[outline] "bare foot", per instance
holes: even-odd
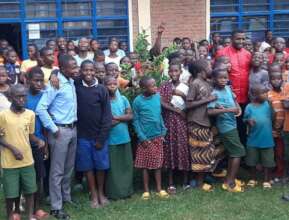
[[[104,196],[99,196],[99,201],[102,206],[108,205],[110,203],[108,199]]]
[[[100,205],[97,199],[96,200],[92,200],[90,204],[91,208],[95,209],[100,208]]]

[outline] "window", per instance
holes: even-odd
[[[30,23],[25,26],[27,26],[26,30],[27,29],[28,42],[31,43],[35,43],[38,47],[39,49],[45,46],[46,41],[50,39],[55,39],[57,35],[57,23],[53,22],[45,22],[41,23]],[[28,38],[32,35],[29,32],[29,24],[36,24],[36,28],[37,26],[39,27],[40,37],[39,39],[30,39]]]
[[[91,38],[92,36],[92,26],[90,21],[81,21],[79,22],[64,22],[63,25],[63,30],[64,36],[65,38],[75,40],[81,37],[87,37]]]
[[[248,16],[243,18],[243,28],[247,31],[258,31],[263,30],[261,31],[267,30],[268,26],[268,21],[267,17],[263,16]]]
[[[26,13],[26,17],[31,18],[40,18],[51,17],[55,17],[56,15],[56,5],[55,0],[26,0],[26,9],[25,7]]]
[[[77,0],[79,1],[71,0],[62,0],[62,6],[63,16],[65,17],[80,16],[91,16],[92,12],[91,14],[91,0],[81,0],[83,1]]]
[[[274,9],[277,10],[288,10],[289,8],[289,1],[287,0],[275,0],[274,3]]]
[[[121,41],[126,41],[127,43],[128,31],[128,27],[127,20],[99,20],[101,21],[97,21],[97,29],[98,27],[97,33],[97,37],[100,41],[102,45],[106,46],[108,43],[108,39],[111,37],[116,37]]]
[[[237,12],[238,10],[238,0],[211,0],[211,11],[212,13],[225,12]]]
[[[238,25],[237,21],[237,17],[216,17],[211,19],[211,31],[214,32],[232,32],[232,30],[236,29]]]
[[[18,1],[14,1],[13,0],[9,1],[0,1],[0,18],[14,18],[19,17],[20,13],[20,4],[19,0]]]
[[[96,5],[96,12],[97,16],[113,16],[117,15],[118,16],[123,15],[127,15],[127,1],[125,0],[97,0]]]
[[[247,12],[254,11],[268,11],[269,9],[269,4],[268,0],[243,0],[243,11],[249,11]]]
[[[289,31],[288,27],[289,19],[289,14],[279,14],[274,16],[274,31],[276,34],[277,35],[287,37],[289,37]]]

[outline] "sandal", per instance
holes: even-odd
[[[263,182],[263,189],[271,189],[272,187],[271,183],[269,182]]]
[[[238,179],[235,179],[235,184],[241,187],[244,187],[246,185],[245,182]]]
[[[235,185],[233,188],[228,185],[229,184],[223,183],[222,186],[223,189],[229,192],[237,193],[244,192],[244,189],[240,186],[236,184]]]
[[[173,186],[169,186],[167,189],[167,192],[171,195],[177,194],[176,193],[176,187],[172,185]]]
[[[249,180],[247,184],[247,186],[253,187],[257,186],[258,182],[255,180]]]
[[[204,183],[201,188],[203,191],[208,192],[212,192],[213,190],[213,186],[209,184],[205,183]]]
[[[160,198],[168,198],[169,196],[169,194],[164,190],[162,190],[159,192],[155,194]]]
[[[145,200],[151,199],[150,198],[150,193],[148,192],[144,192],[142,195],[142,199]]]

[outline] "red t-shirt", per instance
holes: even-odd
[[[248,102],[248,94],[249,78],[249,74],[252,56],[250,52],[249,52],[243,48],[240,50],[235,49],[233,46],[229,46],[217,51],[216,56],[216,58],[221,56],[225,56],[229,57],[232,66],[229,74],[229,78],[231,82],[233,91],[236,94],[238,103],[239,103],[243,104]]]

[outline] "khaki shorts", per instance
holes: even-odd
[[[244,146],[241,144],[239,136],[238,131],[237,129],[234,129],[230,131],[222,134],[220,134],[220,137],[225,149],[229,156],[230,157],[234,157],[239,158],[245,156],[246,153],[245,150]]]
[[[257,165],[257,164],[261,164],[263,167],[270,168],[275,167],[274,154],[274,148],[255,148],[247,146],[247,154],[245,160],[247,165],[253,167]]]

